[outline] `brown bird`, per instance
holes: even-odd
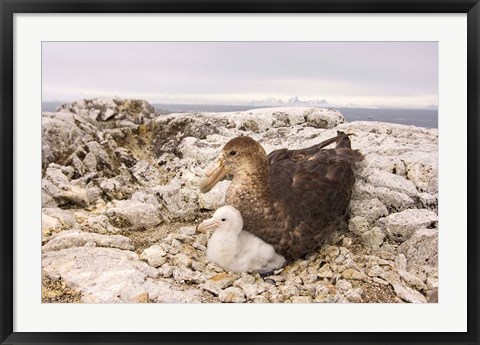
[[[351,149],[349,135],[337,130],[337,136],[305,149],[292,150],[282,149],[271,152],[268,156],[262,146],[253,139],[247,136],[236,137],[226,144],[213,167],[209,169],[200,184],[201,193],[206,193],[219,181],[228,174],[234,175],[226,195],[226,203],[233,206],[239,210],[244,220],[244,229],[257,236],[274,247],[276,252],[291,260],[300,257],[321,245],[330,233],[337,229],[345,215],[349,204],[355,179],[353,168],[356,163],[364,158],[359,151]],[[333,143],[337,143],[335,149],[323,149]]]

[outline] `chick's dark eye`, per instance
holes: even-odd
[[[231,150],[229,154],[232,156],[236,155],[236,151],[233,150],[232,152]]]
[[[224,218],[220,219],[223,221],[226,221],[226,219]]]

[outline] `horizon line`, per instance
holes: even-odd
[[[301,104],[297,105],[293,104],[247,104],[225,103],[187,103],[189,102],[181,103],[154,101],[149,101],[145,99],[137,98],[111,97],[103,97],[86,97],[72,101],[58,100],[42,100],[42,103],[58,103],[59,105],[77,102],[86,99],[105,98],[134,99],[143,100],[152,105],[165,105],[188,106],[220,106],[243,107],[261,108],[274,107],[304,107],[327,108],[346,108],[369,109],[389,109],[422,110],[438,110],[438,105],[424,106],[405,106],[383,105],[373,105],[369,106],[365,105],[337,105],[325,103],[323,104]]]

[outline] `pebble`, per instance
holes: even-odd
[[[209,278],[208,280],[220,287],[222,289],[224,289],[232,285],[239,277],[238,275],[224,272],[222,273],[216,274]]]
[[[314,288],[314,292],[316,297],[319,296],[324,296],[330,294],[331,290],[331,289],[328,285],[324,284],[316,284]]]
[[[310,273],[303,276],[303,279],[304,283],[313,283],[317,281],[318,279],[318,275],[314,273]]]
[[[317,275],[319,278],[331,278],[333,277],[333,273],[331,269],[329,264],[326,264],[322,266],[318,272]]]
[[[383,279],[377,277],[373,277],[372,280],[374,282],[381,285],[388,285],[391,284]]]
[[[402,299],[408,302],[413,303],[427,303],[427,301],[425,297],[419,292],[403,285],[398,283],[392,284],[392,288],[393,287],[396,294]]]
[[[360,272],[354,269],[346,269],[346,270],[342,272],[342,277],[346,279],[360,280],[364,280],[368,277],[362,272]]]
[[[411,273],[407,271],[402,269],[398,269],[398,272],[400,276],[406,283],[420,290],[427,290],[427,287],[423,281],[418,277]]]
[[[186,255],[182,253],[180,253],[172,257],[172,263],[177,266],[190,267],[192,263],[192,260]]]
[[[282,282],[283,282],[287,279],[283,276],[277,275],[271,275],[267,277],[269,278],[264,279],[266,280],[264,281],[269,280],[275,282],[275,285],[277,285]]]
[[[273,303],[283,303],[287,299],[285,295],[281,294],[271,294],[269,300]]]
[[[394,261],[395,259],[395,255],[392,253],[384,250],[382,251],[376,252],[376,255],[382,259],[387,260]]]
[[[375,277],[380,275],[380,274],[384,272],[383,268],[380,266],[376,264],[365,269],[366,274],[371,277]]]
[[[345,247],[350,247],[352,245],[353,241],[351,238],[347,237],[345,237],[342,241],[342,246]]]
[[[193,260],[191,264],[191,268],[196,271],[204,271],[206,266],[206,263],[203,261],[201,261]]]
[[[254,303],[269,303],[269,300],[264,296],[260,295],[258,296],[253,296],[250,300]]]
[[[248,299],[252,299],[253,297],[258,295],[262,293],[266,290],[265,286],[256,284],[244,284],[240,286],[237,287],[241,288],[245,295]]]
[[[210,281],[206,281],[206,282],[198,286],[202,289],[209,292],[210,293],[215,296],[219,296],[219,295],[222,290],[218,285]]]
[[[289,284],[289,285],[280,286],[279,289],[280,293],[281,293],[286,296],[290,297],[291,296],[298,295],[299,291],[299,290],[296,286],[292,285]]]
[[[339,279],[335,285],[337,289],[343,291],[347,291],[351,289],[352,288],[352,284],[346,280],[342,279],[340,281]]]
[[[426,281],[427,288],[430,290],[433,289],[438,289],[438,277],[433,276],[429,276]]]
[[[195,272],[187,268],[183,267],[175,267],[173,271],[173,277],[177,282],[182,283],[189,282],[198,284],[202,283],[206,280],[204,275],[203,274],[199,272]]]
[[[404,254],[400,253],[395,257],[395,261],[394,261],[397,268],[397,269],[406,270],[407,268],[407,260]]]
[[[202,244],[195,242],[193,244],[192,242],[192,247],[198,250],[202,251],[206,251],[207,247]]]
[[[340,251],[338,247],[334,246],[326,246],[320,251],[326,256],[330,258],[334,258],[338,256],[340,253]]]
[[[313,301],[312,297],[308,296],[295,296],[290,299],[292,303],[312,303]]]
[[[177,254],[181,248],[182,246],[182,242],[179,240],[175,238],[176,239],[173,239],[171,243],[171,247],[176,250],[179,250],[175,252],[170,251],[171,254]]]
[[[241,287],[241,286],[249,284],[253,284],[255,282],[255,278],[253,275],[249,274],[242,273],[239,279],[238,279],[233,282],[233,286]]]
[[[354,288],[347,291],[346,290],[345,296],[349,301],[358,303],[363,301],[362,298],[363,290],[360,288]]]
[[[192,226],[187,226],[189,227],[182,227],[178,230],[181,235],[187,236],[191,236],[195,234],[196,232],[196,227]]]
[[[173,276],[173,273],[174,267],[168,264],[165,264],[158,268],[158,274],[163,277],[165,278],[169,278]]]
[[[244,292],[240,288],[236,287],[229,287],[224,290],[220,291],[218,298],[221,302],[228,303],[241,303],[246,301]]]

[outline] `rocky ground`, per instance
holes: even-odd
[[[438,244],[438,130],[372,122],[346,122],[337,110],[316,108],[272,108],[230,113],[188,113],[167,115],[158,113],[144,100],[94,99],[62,105],[56,113],[42,113],[42,266],[43,302],[115,303],[190,302],[307,303],[311,302],[416,303],[437,302],[438,280],[437,248]],[[255,274],[231,274],[204,259],[209,233],[197,233],[196,226],[222,204],[229,181],[221,181],[209,194],[200,194],[198,185],[206,169],[230,138],[240,135],[250,135],[264,146],[267,152],[281,147],[300,148],[317,143],[336,134],[336,130],[354,133],[351,144],[365,155],[365,160],[358,165],[356,184],[347,221],[321,248],[265,277]]]

